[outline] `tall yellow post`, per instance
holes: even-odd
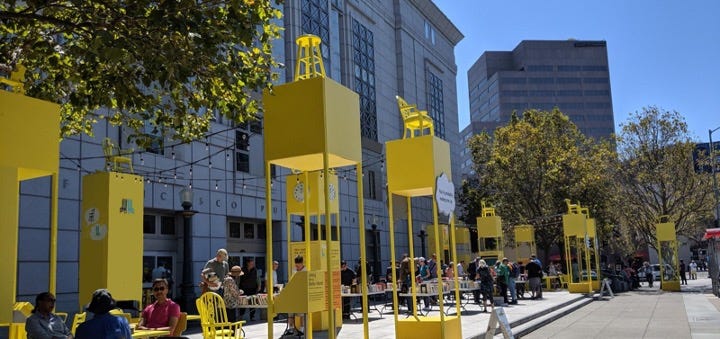
[[[338,213],[337,203],[339,195],[337,184],[331,184],[331,169],[355,165],[358,185],[358,221],[362,233],[364,226],[364,215],[362,197],[362,155],[360,139],[360,122],[359,97],[355,92],[324,76],[319,38],[311,35],[303,35],[297,39],[298,49],[298,61],[296,65],[295,81],[274,87],[272,92],[266,91],[263,95],[265,110],[265,153],[266,167],[272,164],[290,169],[296,173],[303,173],[306,184],[313,174],[321,174],[325,179],[320,187],[311,190],[308,184],[301,186],[288,182],[288,208],[297,204],[304,205],[301,213],[305,219],[305,241],[303,245],[308,272],[293,277],[278,296],[269,296],[269,319],[276,313],[305,313],[309,315],[317,311],[316,316],[324,318],[324,324],[328,324],[328,338],[334,339],[336,326],[342,323],[336,317],[341,307],[339,297],[339,253],[339,246],[331,240],[332,216]],[[317,215],[318,227],[323,219],[327,230],[325,242],[310,242],[310,217]],[[360,236],[361,260],[365,260],[365,243],[364,234]],[[305,299],[313,293],[323,293],[319,303]],[[267,218],[267,233],[272,233],[272,220],[269,212]],[[272,243],[267,243],[268,260],[273,257]],[[369,338],[366,316],[364,322],[364,336]],[[363,290],[363,303],[367,304],[367,286]],[[272,338],[272,322],[268,322],[268,334]],[[312,335],[312,327],[304,332],[309,339]],[[324,256],[315,254],[323,248],[327,251]],[[271,196],[269,184],[266,188],[266,195]],[[287,248],[291,251],[298,248],[292,244]],[[307,322],[311,327],[312,322],[309,318]]]
[[[16,86],[16,92],[0,91],[0,204],[3,208],[0,213],[0,263],[0,324],[9,324],[12,320],[13,306],[16,302],[17,278],[17,257],[19,226],[19,191],[20,181],[48,176],[52,178],[51,188],[50,249],[48,290],[55,294],[56,284],[57,205],[58,195],[58,188],[60,109],[59,105],[25,96]]]

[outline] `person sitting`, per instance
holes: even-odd
[[[141,318],[137,326],[138,329],[149,330],[167,330],[173,333],[180,317],[180,306],[167,297],[168,289],[168,284],[165,278],[154,279],[152,286],[152,290],[156,301],[148,306],[142,311]]]
[[[94,314],[93,318],[80,324],[76,330],[75,339],[128,339],[132,338],[130,327],[126,318],[108,313],[116,307],[115,301],[107,289],[97,289],[92,296],[92,300],[87,308],[88,311]]]
[[[70,330],[62,319],[52,312],[54,308],[56,299],[52,293],[48,292],[44,292],[37,295],[35,301],[35,306],[30,317],[26,320],[25,331],[26,329],[28,339],[40,339],[73,338]]]

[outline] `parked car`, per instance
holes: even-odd
[[[665,264],[665,280],[672,280],[674,276],[674,270],[671,265],[667,264]],[[656,281],[660,281],[660,274],[661,276],[660,268],[660,264],[655,264],[651,265],[653,272],[653,279]]]

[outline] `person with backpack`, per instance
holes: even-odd
[[[471,261],[468,265],[467,272],[467,276],[469,280],[478,281],[477,270],[477,263],[479,260],[479,258],[475,258],[477,259]],[[480,302],[480,291],[478,290],[474,290],[473,292],[474,302],[477,304],[481,303]]]
[[[487,312],[488,300],[489,302],[489,306],[494,310],[493,291],[494,288],[492,275],[490,269],[485,261],[481,259],[478,261],[477,268],[477,277],[480,282],[480,292],[482,295],[483,312]]]

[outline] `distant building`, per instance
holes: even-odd
[[[513,111],[517,111],[518,115],[528,109],[551,110],[556,106],[573,121],[585,136],[596,138],[606,138],[614,133],[614,123],[606,42],[573,40],[557,41],[544,41],[524,40],[512,51],[485,51],[468,71],[468,82],[471,123],[461,131],[461,140],[466,142],[472,135],[485,131],[492,133],[497,127],[505,125],[509,121]],[[461,153],[461,173],[471,173],[470,154],[464,149]]]

